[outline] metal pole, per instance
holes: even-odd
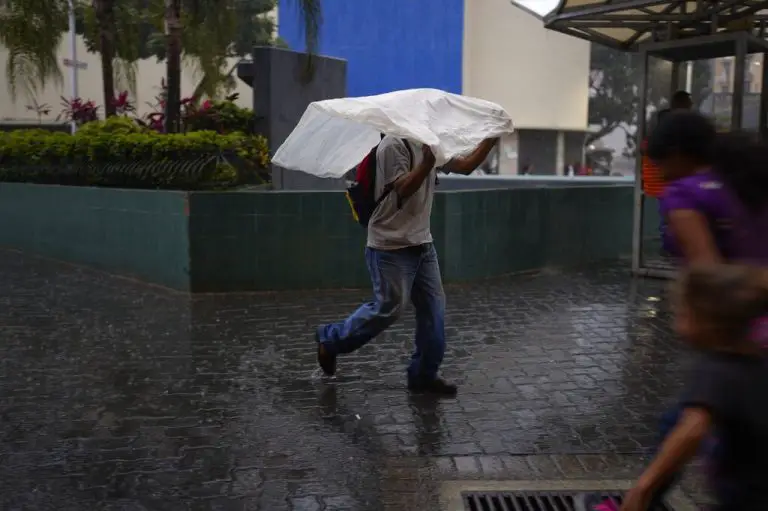
[[[640,70],[641,74],[637,115],[636,148],[636,166],[634,192],[632,247],[632,270],[635,275],[639,274],[642,266],[643,234],[644,220],[643,222],[644,210],[643,179],[642,172],[642,155],[640,151],[646,131],[648,72],[649,57],[647,51],[641,50],[639,54],[641,58]]]
[[[739,37],[736,41],[735,45],[734,80],[733,84],[731,127],[732,130],[738,130],[742,128],[742,123],[744,92],[747,50],[747,40],[743,37]]]
[[[670,101],[675,92],[679,91],[681,79],[680,78],[680,62],[672,62],[671,73],[670,87],[669,98]]]
[[[692,94],[693,69],[694,65],[694,61],[690,61],[687,63],[685,89],[689,94]]]
[[[768,57],[768,53],[762,53],[761,72],[761,81],[760,100],[759,123],[758,130],[763,141],[768,140]]]
[[[70,69],[71,89],[72,99],[79,97],[78,84],[78,71],[77,48],[76,20],[75,13],[74,0],[69,0],[69,17],[70,55],[71,65]],[[77,124],[72,120],[71,127],[71,133],[74,134],[77,130]]]

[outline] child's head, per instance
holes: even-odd
[[[748,342],[751,329],[755,321],[768,313],[768,272],[760,269],[733,265],[712,265],[693,268],[683,275],[678,283],[675,325],[677,332],[695,345],[705,348],[738,348]]]

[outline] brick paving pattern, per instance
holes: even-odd
[[[339,378],[328,382],[317,377],[310,326],[343,317],[368,296],[362,291],[189,296],[88,270],[0,250],[0,510],[380,510],[437,510],[440,481],[462,479],[501,479],[628,478],[637,474],[654,442],[657,416],[678,390],[691,355],[670,332],[662,282],[630,280],[626,268],[610,268],[508,278],[448,288],[448,351],[443,374],[461,384],[459,398],[439,401],[409,397],[402,384],[414,324],[411,316],[356,354],[339,359]],[[698,496],[695,477],[686,488]]]

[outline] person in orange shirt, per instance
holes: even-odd
[[[664,191],[665,183],[659,168],[646,154],[647,136],[641,145],[642,171],[642,185],[645,196],[659,199]],[[690,94],[682,89],[673,94],[668,108],[659,111],[656,117],[656,125],[662,119],[664,115],[672,111],[681,110],[691,110],[693,106],[692,100]],[[666,220],[661,214],[661,210],[659,210],[660,218],[659,233],[663,240],[666,227]]]

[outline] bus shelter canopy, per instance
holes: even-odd
[[[558,6],[544,18],[545,27],[592,42],[627,51],[636,51],[640,45],[653,42],[665,42],[730,32],[749,32],[763,38],[768,17],[768,0],[702,0],[696,1],[674,0],[561,0]]]

